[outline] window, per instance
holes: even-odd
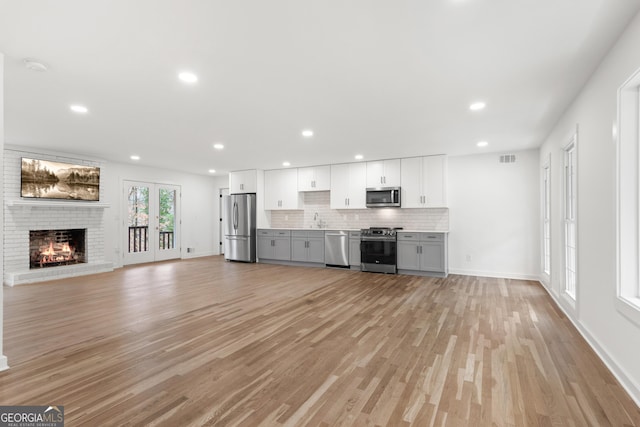
[[[640,186],[638,170],[640,165],[639,158],[640,152],[639,148],[640,102],[639,88],[640,84],[640,69],[620,87],[618,94],[618,113],[617,128],[613,128],[616,141],[617,167],[617,274],[617,294],[616,305],[619,311],[633,321],[640,325],[640,292],[639,277],[640,255],[639,247],[640,237],[640,220],[639,216]]]
[[[550,277],[551,271],[551,228],[550,193],[550,161],[544,165],[543,170],[542,220],[542,265],[543,273]]]
[[[577,211],[577,146],[576,135],[574,135],[568,145],[564,147],[564,242],[565,246],[564,255],[564,263],[565,273],[564,290],[566,294],[574,300],[576,299],[577,274]]]

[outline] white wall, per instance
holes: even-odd
[[[3,164],[4,142],[4,100],[3,96],[4,82],[3,76],[4,66],[4,57],[2,53],[0,53],[0,164]],[[0,285],[0,370],[3,370],[7,368],[7,360],[3,353],[3,286]],[[3,242],[4,217],[0,214],[0,242]],[[0,191],[0,206],[4,206],[4,196],[2,191]],[[3,174],[0,172],[0,189],[3,189]],[[3,251],[2,244],[0,244],[0,261],[3,261]],[[3,277],[3,262],[0,262],[0,278]]]
[[[640,353],[640,328],[620,313],[614,305],[616,293],[616,228],[615,205],[616,183],[615,143],[612,130],[617,114],[617,90],[634,71],[640,68],[640,14],[634,19],[568,110],[564,114],[542,146],[540,152],[540,167],[551,155],[552,235],[552,265],[551,282],[545,285],[565,310],[570,318],[638,403],[640,403],[640,365],[637,358]],[[563,263],[562,258],[562,148],[578,125],[578,278],[576,307],[566,304],[561,296]]]
[[[228,187],[228,178],[197,175],[127,164],[109,163],[106,168],[109,176],[102,182],[106,186],[105,193],[106,201],[111,205],[106,214],[106,221],[105,258],[113,262],[116,267],[122,266],[123,262],[122,256],[124,237],[123,215],[124,211],[123,190],[123,180],[129,180],[165,184],[180,185],[182,190],[181,211],[182,219],[181,258],[187,258],[219,254],[219,188]],[[187,253],[187,248],[194,248],[195,252]]]
[[[448,190],[450,231],[449,238],[449,273],[495,277],[537,279],[539,275],[539,239],[538,235],[539,205],[538,191],[539,185],[538,150],[507,153],[516,155],[516,162],[500,164],[499,153],[449,157]]]

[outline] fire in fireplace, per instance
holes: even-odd
[[[82,263],[86,262],[85,248],[86,234],[86,229],[64,229],[62,230],[33,230],[29,232],[30,244],[30,269],[50,267]]]

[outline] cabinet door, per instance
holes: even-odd
[[[298,192],[298,185],[297,169],[282,169],[280,170],[273,170],[265,171],[264,178],[264,208],[267,210],[287,210],[300,209],[300,202],[301,198]]]
[[[291,237],[291,261],[307,261],[307,241],[306,237]]]
[[[349,188],[348,184],[349,178],[349,164],[342,164],[338,165],[331,165],[331,172],[330,207],[332,209],[348,209],[348,200]]]
[[[308,255],[307,259],[309,262],[324,263],[324,238],[308,238],[307,243],[307,250],[308,248],[307,255]]]
[[[447,157],[443,155],[439,156],[432,156],[424,157],[423,164],[424,190],[426,201],[426,207],[447,207],[446,188],[447,162]]]
[[[383,179],[384,175],[384,161],[376,161],[374,162],[366,162],[366,187],[384,187]]]
[[[445,272],[444,261],[444,242],[420,242],[421,247],[420,262],[422,271],[439,272]]]
[[[400,186],[401,182],[401,163],[400,159],[390,159],[383,162],[384,169],[383,178],[383,186],[388,187],[396,187]]]
[[[257,192],[257,170],[245,170],[243,171],[236,171],[230,172],[229,177],[229,190],[230,194],[255,193]]]
[[[425,205],[423,189],[423,158],[419,157],[407,158],[401,160],[401,208],[421,208]]]
[[[288,237],[274,237],[274,254],[272,259],[281,260],[291,260],[291,239]]]
[[[258,236],[257,241],[257,255],[258,259],[273,259],[273,249],[272,242],[273,238],[270,236]]]
[[[302,204],[301,201],[301,195],[298,191],[297,184],[298,177],[297,173],[297,169],[285,169],[280,171],[279,181],[281,188],[281,205],[280,209],[286,209],[291,210],[300,209]]]
[[[349,175],[348,184],[349,188],[348,197],[348,209],[366,209],[366,163],[353,163],[349,165]]]
[[[392,160],[375,161],[366,163],[367,174],[366,187],[395,187],[400,186],[401,178],[401,164],[400,159],[390,159]]]
[[[270,170],[264,172],[264,210],[276,210],[280,209],[281,192],[279,171],[275,170]]]
[[[361,239],[355,239],[349,238],[349,263],[351,266],[355,266],[359,267],[361,263],[360,240]]]
[[[298,187],[298,191],[304,192],[309,191],[316,191],[314,187],[315,176],[314,167],[309,167],[307,168],[298,168],[298,181],[297,183]]]
[[[330,170],[330,166],[326,165],[327,166],[318,166],[314,168],[314,191],[329,191],[331,187],[331,183],[330,178],[331,174]]]
[[[415,270],[420,270],[420,265],[419,242],[409,241],[397,241],[397,269]]]

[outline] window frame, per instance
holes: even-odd
[[[577,125],[575,130],[568,139],[568,143],[562,148],[563,156],[563,250],[563,276],[561,294],[566,302],[575,310],[579,291],[578,242],[578,132]],[[573,237],[572,246],[569,246],[568,236],[571,231],[570,227],[573,227]],[[573,256],[570,256],[569,251],[573,248]],[[569,289],[571,280],[573,289]],[[568,172],[568,166],[572,167]],[[572,179],[568,183],[568,177]],[[567,163],[571,160],[571,164]]]
[[[551,239],[551,157],[550,155],[542,167],[542,182],[541,225],[542,236],[541,237],[541,271],[544,279],[549,283],[551,278],[551,264],[552,260]]]
[[[619,312],[638,325],[640,325],[640,252],[639,246],[640,238],[640,177],[638,170],[640,163],[640,68],[618,89],[618,102],[617,121],[612,132],[616,146],[616,307]]]

